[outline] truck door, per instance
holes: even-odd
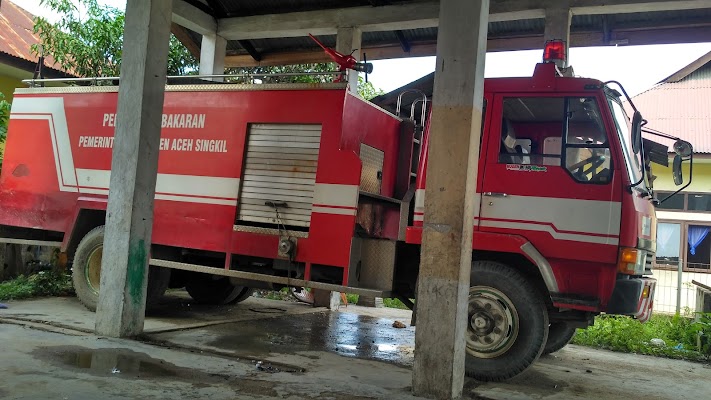
[[[616,262],[620,228],[621,194],[619,187],[620,174],[616,173],[604,118],[601,114],[601,100],[593,96],[523,95],[496,95],[494,99],[486,164],[482,186],[482,202],[479,221],[479,230],[525,236],[550,262],[554,259]]]

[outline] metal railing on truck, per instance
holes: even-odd
[[[256,82],[259,80],[268,80],[272,78],[296,78],[312,76],[336,77],[344,73],[340,71],[327,71],[323,72],[306,72],[284,73],[264,73],[224,74],[186,75],[166,76],[167,85],[176,84],[182,84],[192,80],[200,84],[243,84],[247,83],[252,84],[277,83],[313,83],[311,82]],[[91,77],[89,78],[64,78],[26,79],[21,81],[31,87],[42,87],[46,84],[83,84],[86,86],[96,86],[109,81],[113,86],[120,81],[120,77]],[[213,79],[222,79],[225,81],[217,81]]]

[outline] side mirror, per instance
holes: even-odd
[[[682,156],[678,154],[674,157],[673,164],[673,179],[676,186],[681,185],[683,182],[682,169]]]
[[[693,150],[693,146],[688,142],[680,139],[674,143],[673,148],[675,152],[678,156],[684,157],[688,157],[692,154]]]
[[[632,132],[631,130],[632,148],[634,153],[636,154],[640,153],[642,141],[641,128],[643,120],[641,113],[639,111],[635,111],[632,120]]]

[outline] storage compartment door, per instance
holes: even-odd
[[[282,224],[287,226],[308,227],[310,222],[322,126],[318,125],[276,124],[252,124],[249,129],[244,171],[240,196],[237,223],[255,223]]]

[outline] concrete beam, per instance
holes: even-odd
[[[659,26],[652,28],[646,27],[618,26],[609,31],[609,40],[605,40],[603,31],[575,32],[570,33],[570,47],[582,47],[616,45],[642,45],[684,43],[705,43],[711,35],[711,23],[697,26]],[[226,57],[225,66],[230,67],[239,67],[281,65],[327,62],[331,60],[320,50],[263,54],[261,60],[257,62],[250,55],[231,55]],[[394,45],[363,47],[362,51],[368,54],[368,60],[376,60],[409,57],[435,56],[436,52],[436,44],[432,42],[412,42],[410,46],[410,52],[404,52],[400,45]],[[525,36],[499,37],[489,37],[487,44],[487,52],[522,50],[540,50],[545,37],[541,34],[532,34]]]
[[[484,69],[489,9],[489,0],[443,0],[441,4],[435,76],[431,117],[421,260],[417,291],[417,325],[415,340],[415,358],[413,370],[413,390],[415,394],[439,398],[460,398],[463,390],[468,301],[472,256],[473,220],[479,203],[476,199],[476,186],[483,105]]]
[[[262,15],[222,19],[218,21],[218,34],[230,40],[308,36],[309,33],[316,35],[327,35],[336,34],[339,27],[357,26],[363,31],[379,31],[405,29],[412,29],[437,26],[438,2],[426,2],[393,6],[371,7],[355,7],[291,13]]]
[[[172,21],[182,26],[200,34],[214,34],[217,30],[217,22],[215,18],[209,14],[192,5],[182,0],[175,0],[174,2],[172,14]]]
[[[352,54],[359,62],[361,58],[361,51],[362,33],[360,29],[355,27],[350,27],[348,28],[339,28],[337,32],[336,49],[339,52],[343,54]],[[349,86],[349,89],[352,93],[357,94],[358,82],[358,72],[349,70],[347,73],[347,78]]]
[[[224,74],[225,66],[225,61],[227,45],[227,41],[223,38],[214,34],[204,34],[202,38],[199,69],[199,75],[220,75]],[[214,81],[222,82],[224,78],[213,78]]]
[[[435,27],[439,25],[439,1],[428,1],[409,4],[374,7],[356,7],[241,17],[226,18],[218,20],[218,34],[230,40],[308,36],[309,33],[316,35],[335,35],[339,26],[358,26],[363,32],[374,31],[389,31]],[[570,0],[570,8],[574,15],[642,12],[647,11],[664,11],[709,8],[708,0],[622,0],[613,2],[606,0]],[[488,21],[493,22],[544,18],[546,8],[561,8],[557,0],[513,0],[492,2]]]
[[[128,337],[140,334],[144,325],[149,255],[153,221],[153,206],[157,173],[161,123],[166,78],[171,19],[172,0],[127,0],[125,29],[114,146],[112,153],[112,165],[104,240],[99,299],[97,307],[95,328],[97,334],[114,337]]]

